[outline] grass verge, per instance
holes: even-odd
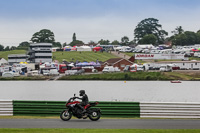
[[[164,81],[171,80],[177,80],[194,81],[199,81],[200,79],[200,73],[194,72],[189,73],[179,72],[138,72],[132,73],[129,72],[125,73],[109,73],[101,74],[83,75],[78,75],[68,76],[64,76],[58,79],[61,80],[128,80],[132,81],[143,80],[147,81],[156,80]]]
[[[75,76],[77,75],[69,76],[65,76],[58,79],[60,80],[169,80],[173,79],[171,78],[170,77],[163,74],[159,72],[137,72],[135,73],[111,73],[99,74],[85,75],[81,75]]]
[[[0,132],[5,133],[195,133],[200,132],[200,130],[198,129],[172,129],[168,130],[160,129],[42,129],[33,128],[27,129],[17,129],[13,128],[9,129],[3,128],[1,130],[0,128]]]
[[[49,76],[35,76],[31,77],[22,76],[18,77],[0,77],[0,82],[2,80],[6,80],[4,81],[9,80],[46,80],[50,78]]]

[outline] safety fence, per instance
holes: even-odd
[[[12,100],[0,100],[0,116],[12,116],[13,114],[13,104]]]
[[[167,103],[161,102],[163,103],[140,103],[140,117],[143,118],[200,118],[200,103]]]
[[[63,109],[67,109],[66,108],[65,106],[66,102],[58,101],[13,101],[13,111],[14,115],[28,115],[47,116],[58,116]],[[99,102],[99,104],[94,108],[100,108],[102,113],[102,116],[115,117],[140,117],[140,110],[139,103],[137,102]]]
[[[145,102],[147,103],[141,102],[142,103],[136,102],[99,102],[99,104],[94,108],[100,108],[102,113],[102,116],[109,117],[126,117],[131,118],[129,117],[152,118],[200,118],[200,103],[181,103],[173,102],[169,103],[165,102],[157,102],[151,103]],[[0,115],[8,115],[39,116],[59,116],[60,112],[64,109],[66,109],[66,105],[65,107],[66,102],[62,101],[22,101],[16,100],[12,101],[7,100],[7,101],[3,100],[5,101],[0,101]]]

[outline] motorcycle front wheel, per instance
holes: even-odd
[[[60,114],[60,118],[64,121],[67,121],[71,119],[72,115],[72,113],[67,110],[63,110]]]
[[[92,110],[92,113],[88,115],[89,119],[93,121],[96,121],[100,119],[101,115],[100,111],[98,111],[94,110],[93,112]]]

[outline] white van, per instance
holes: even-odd
[[[51,74],[49,75],[58,76],[59,74],[59,73],[57,69],[50,69],[49,73]]]
[[[164,65],[161,65],[160,70],[160,72],[171,72],[172,70],[172,65],[174,64],[168,64]]]
[[[39,70],[34,70],[36,71],[29,71],[27,72],[27,76],[39,76],[38,71]]]
[[[101,71],[104,73],[116,72],[120,72],[120,69],[117,67],[109,66],[105,66],[103,70]]]

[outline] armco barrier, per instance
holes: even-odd
[[[13,109],[12,100],[0,100],[0,116],[12,116],[13,114]]]
[[[65,105],[66,102],[58,101],[13,101],[13,105],[14,115],[29,115],[48,116],[58,116],[62,110],[66,108]],[[101,109],[102,115],[102,116],[115,117],[140,117],[140,110],[139,103],[137,102],[99,102],[98,106],[96,106],[96,107]]]
[[[163,103],[140,103],[140,117],[143,118],[200,118],[200,103],[165,103],[161,102]]]

